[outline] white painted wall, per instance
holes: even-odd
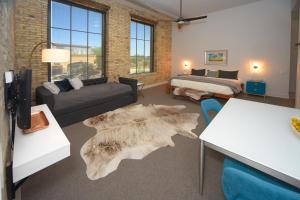
[[[279,97],[288,98],[289,86],[290,53],[291,25],[291,9],[292,5],[290,0],[263,0],[257,2],[209,14],[208,19],[204,22],[193,22],[192,24],[185,26],[179,31],[174,24],[173,31],[172,58],[174,75],[183,71],[183,61],[187,60],[191,62],[191,66],[200,68],[232,70],[237,69],[240,71],[239,76],[244,81],[252,78],[265,80],[267,83],[267,95]],[[204,66],[204,50],[218,50],[220,49],[228,49],[228,66]],[[250,69],[250,65],[254,62],[260,62],[262,66],[260,74],[254,76]]]
[[[298,56],[297,71],[296,86],[295,102],[295,107],[300,109],[300,50],[300,46],[298,46]],[[300,26],[299,24],[299,30],[298,41],[299,43],[300,30]],[[300,15],[299,17],[299,23],[300,21]],[[299,3],[298,6],[299,7]],[[297,8],[299,9],[300,9],[300,8]]]

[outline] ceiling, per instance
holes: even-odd
[[[193,17],[207,14],[211,12],[222,10],[254,2],[258,1],[260,0],[182,0],[183,2],[183,16],[186,17]],[[178,17],[179,13],[180,0],[127,0],[133,3],[159,11],[169,15],[173,17]]]

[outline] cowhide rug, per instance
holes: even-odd
[[[182,105],[174,106],[152,105],[145,106],[141,105],[129,106],[131,107],[122,108],[85,120],[84,124],[97,130],[97,134],[88,140],[81,149],[80,153],[87,166],[86,172],[89,179],[94,180],[104,177],[115,170],[116,170],[121,160],[126,159],[141,159],[157,149],[162,147],[175,145],[171,138],[173,136],[177,134],[194,139],[198,136],[190,131],[197,126],[199,114],[195,113],[181,113],[186,107]]]

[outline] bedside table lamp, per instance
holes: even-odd
[[[262,81],[264,80],[258,80],[256,77],[256,80],[252,78],[252,80],[248,80],[246,83],[246,93],[249,94],[263,96],[265,101],[266,91],[266,82]],[[253,63],[251,66],[251,70],[255,77],[256,76],[261,72],[261,65],[257,63]]]
[[[258,73],[258,67],[259,69],[258,65],[253,65],[253,69],[255,73]]]
[[[184,61],[184,74],[187,75],[189,74],[190,70],[190,62],[188,61]]]
[[[255,77],[251,79],[258,81],[258,77],[260,72],[261,72],[261,65],[260,64],[255,62],[256,63],[251,64],[251,69],[252,75]]]

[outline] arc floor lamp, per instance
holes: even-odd
[[[42,49],[42,62],[48,63],[61,62],[69,62],[70,58],[70,52],[69,50],[53,48],[45,48],[47,49]],[[47,41],[43,41],[41,42],[40,42],[34,46],[30,54],[29,61],[29,68],[31,68],[32,61],[32,57],[36,49],[43,44],[47,44]]]

